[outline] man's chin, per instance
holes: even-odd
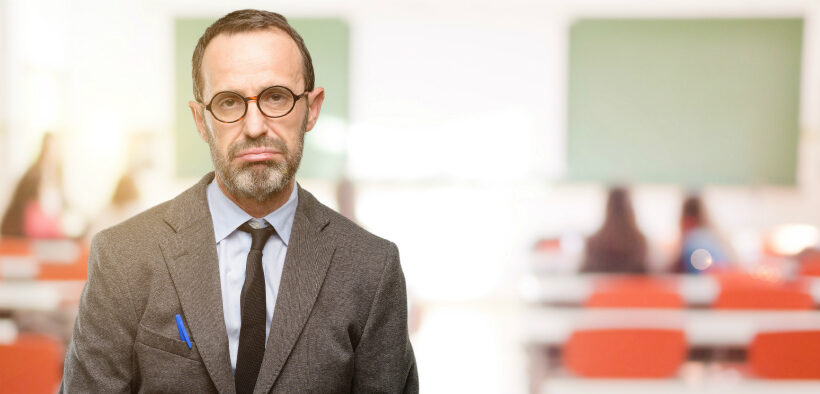
[[[259,201],[265,201],[275,194],[283,191],[289,182],[284,172],[271,161],[259,162],[249,165],[245,165],[234,171],[230,181],[232,191],[242,197],[249,198]]]

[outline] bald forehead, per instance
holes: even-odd
[[[222,33],[213,38],[206,48],[203,56],[202,71],[204,86],[204,96],[206,100],[218,91],[233,90],[249,96],[257,94],[263,88],[274,85],[283,85],[298,93],[304,89],[302,56],[294,40],[286,33],[277,28],[237,33]]]

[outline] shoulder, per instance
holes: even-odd
[[[158,205],[132,217],[121,223],[101,231],[95,235],[91,242],[89,258],[89,280],[99,275],[119,278],[125,287],[130,287],[129,283],[147,283],[154,273],[161,272],[159,263],[163,261],[160,245],[174,233],[163,219],[164,214],[172,205],[170,201]]]
[[[396,245],[392,242],[386,239],[372,233],[340,214],[327,208],[333,217],[329,224],[328,228],[339,242],[342,245],[370,250],[383,252],[384,253],[393,251],[397,249]]]
[[[171,206],[173,199],[160,204],[138,214],[118,224],[103,230],[96,234],[93,239],[92,244],[104,249],[112,247],[126,247],[153,241],[159,241],[166,236],[168,231],[172,231],[168,224],[163,220],[165,214]]]
[[[716,239],[712,231],[707,228],[696,228],[686,233],[684,237],[684,244],[692,246],[696,248],[715,243]]]
[[[119,247],[127,247],[131,245],[142,245],[159,242],[176,232],[181,228],[202,222],[202,219],[210,218],[210,213],[207,202],[206,191],[207,184],[214,178],[212,172],[205,176],[198,182],[172,199],[159,204],[128,219],[119,224],[108,228],[95,235],[92,245],[107,246],[114,243]]]
[[[299,197],[300,201],[300,205],[304,204],[299,211],[303,212],[314,224],[322,228],[322,232],[333,238],[340,246],[344,246],[385,251],[396,248],[394,243],[370,232],[351,220],[318,201],[311,193],[300,187]]]
[[[386,271],[399,270],[399,254],[397,246],[392,242],[374,234],[323,204],[319,202],[308,192],[300,188],[299,204],[304,206],[297,210],[297,216],[301,212],[314,225],[321,228],[322,240],[333,243],[335,249],[333,263],[336,268],[342,271],[351,273],[362,281],[379,280]]]
[[[121,223],[101,231],[94,236],[91,245],[91,252],[100,255],[108,255],[110,250],[117,253],[109,258],[121,261],[127,261],[129,266],[139,265],[138,262],[149,258],[156,258],[159,251],[159,246],[181,229],[192,225],[201,224],[210,217],[205,190],[208,184],[213,177],[213,173],[209,173],[197,183],[172,199],[157,205],[126,220]]]

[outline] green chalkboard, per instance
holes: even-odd
[[[794,185],[796,177],[803,19],[667,19],[663,20],[607,19],[582,19],[570,28],[568,114],[568,149],[569,179],[576,181],[675,183],[697,186],[710,184],[760,185]]]
[[[349,117],[349,26],[344,20],[333,18],[295,18],[288,21],[304,39],[313,60],[317,86],[325,88],[326,94],[319,120],[315,127],[306,137],[303,157],[298,176],[316,179],[336,180],[343,174],[346,157],[343,145],[337,142],[345,138],[336,134],[344,133]],[[175,151],[176,173],[177,177],[198,177],[213,169],[207,145],[199,137],[187,103],[192,99],[191,59],[196,43],[207,27],[218,18],[195,19],[186,18],[175,20],[175,123],[174,135],[176,144]]]

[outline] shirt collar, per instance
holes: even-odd
[[[231,234],[242,224],[253,218],[225,195],[214,179],[208,186],[206,193],[210,212],[212,217],[215,237],[217,243]],[[295,184],[287,202],[273,212],[263,218],[273,226],[277,234],[287,247],[298,203],[297,184]]]

